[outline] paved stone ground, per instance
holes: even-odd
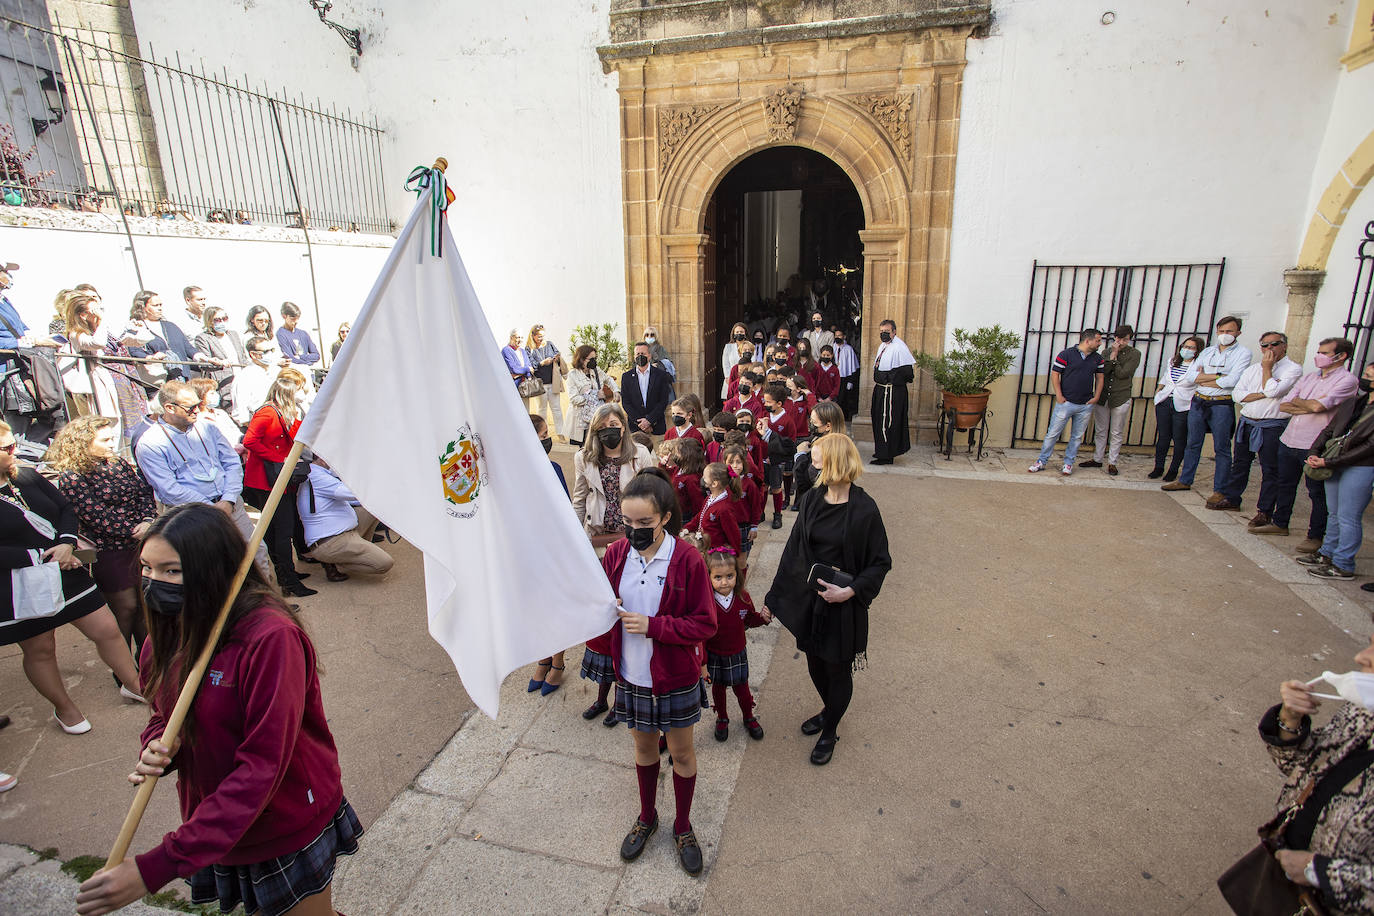
[[[1278,777],[1252,730],[1281,678],[1342,669],[1370,632],[1369,597],[1353,585],[1317,583],[1287,558],[1295,538],[1263,539],[1245,533],[1243,517],[1201,509],[1203,493],[1162,494],[1144,476],[1150,460],[1127,458],[1118,479],[1083,469],[1071,478],[1024,473],[1033,452],[997,452],[981,463],[919,449],[892,468],[873,469],[863,482],[881,503],[896,565],[873,613],[873,643],[832,765],[812,768],[796,724],[816,711],[812,690],[790,636],[775,627],[751,632],[750,655],[766,738],[757,744],[737,732],[723,745],[699,728],[699,786],[693,816],[708,869],[699,880],[681,874],[662,829],[641,860],[626,867],[615,854],[636,807],[629,736],[580,719],[591,690],[576,680],[546,699],[524,693],[524,671],[512,676],[497,724],[475,712],[412,782],[409,761],[388,772],[387,755],[418,750],[424,741],[367,736],[366,764],[347,764],[361,733],[340,739],[350,797],[383,780],[405,786],[380,816],[364,814],[369,830],[359,855],[343,861],[336,885],[336,904],[347,913],[608,912],[620,913],[885,912],[1224,913],[1212,881],[1247,847],[1277,793]],[[0,912],[66,912],[74,885],[62,889],[49,863],[0,867]],[[783,539],[770,531],[755,555],[751,592],[764,592]],[[99,847],[107,843],[127,799],[95,805]],[[377,682],[375,662],[362,661],[356,675],[363,684]],[[659,808],[670,817],[672,801],[665,770]],[[5,821],[0,795],[0,839],[10,839],[15,819]]]

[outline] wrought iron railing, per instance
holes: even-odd
[[[1371,341],[1374,337],[1374,302],[1371,298],[1371,291],[1374,287],[1374,220],[1365,225],[1363,237],[1356,248],[1357,272],[1353,286],[1347,320],[1343,326],[1345,336],[1355,344],[1355,358],[1352,362],[1352,366],[1364,366],[1370,359]]]
[[[396,227],[388,215],[382,161],[382,130],[372,121],[267,89],[251,89],[247,80],[183,63],[179,55],[158,60],[150,47],[148,60],[118,46],[119,36],[80,30],[52,29],[0,16],[0,121],[0,176],[0,196],[7,202],[201,221],[300,225],[303,217],[313,229],[388,233]]]

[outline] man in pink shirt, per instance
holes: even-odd
[[[1254,533],[1287,535],[1299,479],[1305,479],[1312,507],[1306,540],[1296,547],[1299,553],[1314,553],[1321,547],[1327,524],[1327,508],[1324,483],[1305,477],[1302,468],[1312,445],[1330,419],[1330,411],[1356,393],[1359,379],[1347,367],[1353,355],[1353,343],[1347,339],[1332,337],[1321,341],[1314,359],[1317,370],[1302,377],[1279,405],[1279,411],[1291,417],[1279,441],[1278,470],[1278,488],[1275,508],[1269,524],[1249,529]]]

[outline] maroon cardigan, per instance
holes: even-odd
[[[697,647],[714,635],[717,628],[717,604],[712,595],[706,566],[699,552],[686,542],[679,540],[670,561],[657,615],[648,618],[648,637],[654,641],[650,664],[653,694],[665,694],[697,683],[701,676]],[[619,599],[619,584],[630,549],[629,539],[621,539],[608,546],[601,562],[613,590]],[[610,652],[619,681],[623,627],[618,621],[610,632]]]
[[[720,610],[717,602],[718,616],[718,628],[715,636],[704,643],[708,653],[718,656],[725,657],[737,654],[746,648],[745,629],[766,625],[761,615],[756,610],[748,592],[742,591],[734,597],[728,609]]]
[[[211,660],[207,674],[193,704],[194,732],[173,759],[183,824],[164,836],[159,846],[134,858],[147,890],[154,893],[176,877],[186,878],[207,865],[248,865],[296,852],[314,840],[334,818],[343,798],[338,756],[322,704],[314,648],[300,626],[282,611],[262,606],[241,618]],[[163,733],[166,716],[177,699],[175,676],[159,696],[149,696],[152,714],[141,736],[142,747]],[[152,641],[143,646],[143,672],[150,671]]]

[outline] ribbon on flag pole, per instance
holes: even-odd
[[[421,195],[427,190],[431,190],[430,250],[433,256],[442,258],[442,247],[443,235],[441,225],[448,206],[456,200],[455,194],[448,188],[444,172],[448,164],[446,159],[439,157],[431,167],[418,166],[412,170],[405,184],[405,189]]]

